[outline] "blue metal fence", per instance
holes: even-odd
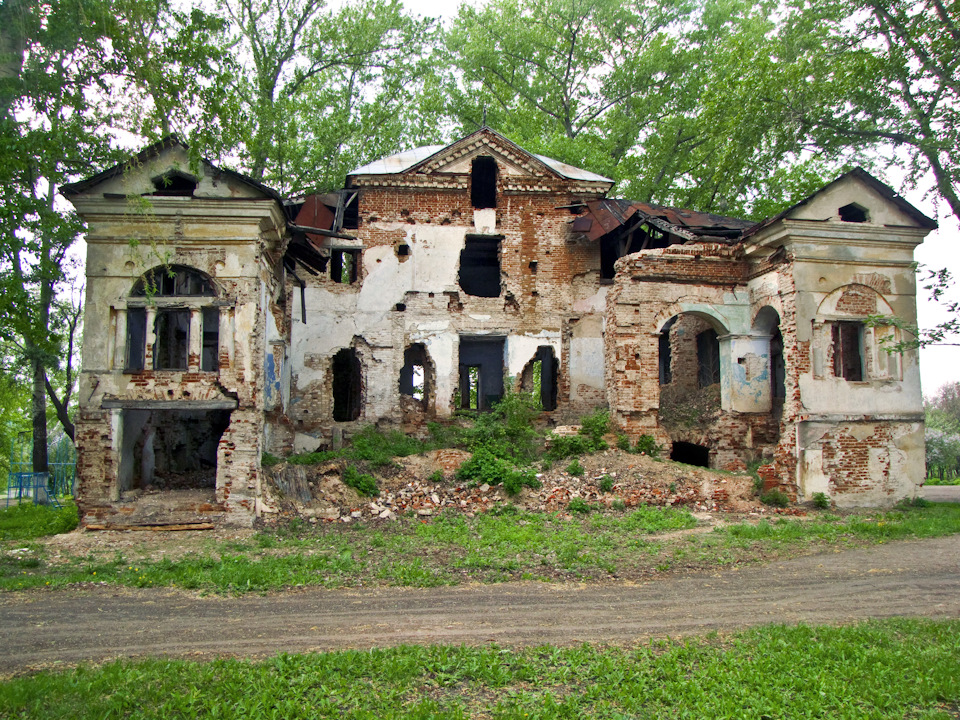
[[[31,432],[20,432],[11,441],[10,460],[5,501],[6,507],[28,501],[38,504],[52,504],[60,506],[60,498],[72,496],[75,490],[76,470],[76,452],[72,441],[63,433],[54,434],[48,438],[48,472],[34,472],[32,460],[33,445]]]

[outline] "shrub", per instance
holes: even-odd
[[[612,491],[614,484],[613,478],[609,475],[604,475],[599,482],[598,487],[601,492],[608,493]]]
[[[596,451],[606,449],[607,445],[603,437],[609,430],[610,423],[609,414],[605,409],[598,409],[593,412],[581,418],[581,425],[580,434],[588,438],[591,446],[591,451]]]
[[[356,461],[366,461],[375,467],[379,467],[391,464],[394,457],[404,457],[425,451],[425,443],[396,430],[384,434],[371,424],[362,429],[351,438],[347,455]]]
[[[263,452],[261,459],[261,466],[266,468],[274,466],[282,462],[282,459],[268,452]]]
[[[345,484],[355,489],[359,494],[372,497],[376,496],[380,493],[375,480],[370,474],[362,474],[353,466],[348,466],[344,471],[342,479]]]
[[[612,509],[617,511],[621,511],[625,510],[626,506],[624,500],[618,498],[613,500]]]
[[[429,478],[429,481],[436,484],[443,483],[445,479],[443,472],[440,470],[435,470]]]
[[[539,406],[529,394],[512,392],[508,390],[500,401],[494,405],[490,412],[477,414],[472,426],[463,430],[462,440],[467,449],[473,452],[482,447],[498,457],[519,464],[528,464],[538,455],[540,435],[534,424],[539,412]]]
[[[577,513],[584,514],[592,512],[594,508],[592,505],[581,498],[572,498],[568,504],[568,510],[573,513]]]
[[[770,506],[783,508],[788,506],[790,501],[786,493],[776,489],[773,489],[760,495],[760,500],[762,503]]]
[[[518,469],[508,461],[496,456],[486,446],[482,446],[476,450],[471,458],[460,466],[457,472],[457,478],[471,481],[476,484],[486,484],[490,485],[503,484],[505,490],[511,495],[519,492],[524,486],[536,489],[541,486],[532,469]]]
[[[575,458],[566,468],[566,470],[570,475],[577,476],[582,476],[585,471],[578,459]]]
[[[630,441],[628,436],[622,433],[617,435],[617,448],[625,452],[630,452],[631,448]]]
[[[823,492],[817,492],[813,494],[812,499],[814,506],[819,509],[827,509],[832,505],[829,496]]]
[[[568,457],[591,453],[591,444],[589,438],[582,435],[571,436],[555,435],[550,437],[550,445],[546,453],[546,457],[551,460],[562,460]]]
[[[637,441],[634,451],[638,454],[644,454],[652,458],[659,458],[661,451],[661,447],[658,445],[653,437],[645,434],[640,436]]]

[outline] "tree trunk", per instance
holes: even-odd
[[[33,378],[32,397],[32,413],[33,447],[32,456],[33,472],[48,472],[47,439],[45,370],[38,352],[32,352],[31,357],[31,362]]]

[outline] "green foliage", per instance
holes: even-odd
[[[321,451],[291,455],[284,460],[287,462],[294,465],[305,465],[307,466],[320,464],[343,456],[345,452],[341,451]]]
[[[539,434],[534,423],[539,413],[539,404],[528,393],[519,393],[507,390],[501,400],[494,405],[491,411],[477,414],[471,427],[463,430],[462,441],[465,447],[472,452],[482,447],[499,458],[518,464],[528,464],[536,458],[539,451]]]
[[[583,435],[577,435],[573,436],[567,435],[551,435],[549,439],[549,445],[545,452],[546,458],[551,461],[555,461],[562,460],[569,457],[586,454],[590,454],[592,446],[589,439]]]
[[[284,461],[282,459],[268,452],[263,452],[261,458],[261,463],[262,467],[272,467]]]
[[[428,480],[433,483],[438,484],[443,483],[445,479],[443,472],[440,470],[435,470],[431,475]]]
[[[609,412],[599,408],[591,413],[581,418],[581,427],[579,433],[589,439],[590,446],[594,452],[601,450],[606,449],[607,445],[603,438],[605,434],[609,432],[610,426]]]
[[[599,481],[598,488],[601,492],[608,493],[612,491],[614,486],[614,479],[609,475],[604,475]]]
[[[497,456],[486,447],[480,447],[474,452],[472,457],[460,466],[457,473],[458,478],[477,484],[497,485],[502,483],[506,491],[511,495],[519,493],[524,486],[536,489],[541,486],[532,469],[526,468],[518,468],[509,461]]]
[[[180,718],[185,717],[280,717],[291,720],[333,717],[452,720],[468,717],[539,718],[711,718],[743,716],[745,707],[753,718],[873,718],[946,717],[956,694],[960,662],[955,648],[960,622],[950,620],[889,619],[844,626],[768,625],[726,635],[649,640],[625,648],[582,644],[571,647],[545,645],[516,649],[490,644],[475,646],[415,646],[300,654],[283,653],[261,660],[222,658],[198,661],[167,658],[113,661],[94,666],[45,670],[5,680],[0,693],[0,715],[48,720],[66,717]]]
[[[788,494],[776,489],[772,489],[760,495],[760,501],[764,504],[774,507],[784,508],[788,506],[790,501]]]
[[[572,498],[569,502],[567,508],[569,512],[583,514],[591,513],[594,509],[593,505],[592,505],[581,498]]]
[[[30,540],[45,536],[66,533],[77,527],[79,520],[77,508],[72,502],[68,502],[60,509],[49,506],[41,506],[26,504],[16,506],[0,511],[0,540],[14,540],[19,541]]]
[[[649,435],[641,435],[637,441],[634,451],[639,454],[643,454],[654,459],[659,458],[662,449],[656,442],[655,438]]]
[[[575,476],[581,476],[584,474],[585,470],[581,464],[580,465],[579,459],[575,458],[565,469],[568,474]]]
[[[829,509],[831,506],[831,502],[829,496],[823,492],[817,492],[813,494],[812,499],[814,506],[819,509]]]
[[[631,446],[629,438],[626,434],[618,433],[617,438],[617,448],[622,451],[627,452],[631,452]]]
[[[345,468],[342,478],[344,484],[355,489],[359,494],[372,497],[377,496],[379,491],[375,478],[368,474],[362,474],[354,466],[350,465]]]
[[[417,439],[406,435],[396,430],[384,433],[372,425],[368,425],[350,438],[350,445],[345,455],[354,460],[367,462],[374,467],[381,467],[391,464],[394,457],[404,457],[423,452],[427,449],[425,444]]]

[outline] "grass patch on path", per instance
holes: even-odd
[[[45,672],[0,683],[0,716],[44,720],[97,717],[150,718],[222,717],[331,718],[666,718],[951,718],[960,700],[960,621],[889,620],[844,627],[767,626],[725,637],[653,641],[630,649],[594,647],[507,649],[494,645],[478,647],[412,647],[299,655],[280,655],[264,661],[218,660],[207,662],[172,660],[122,661],[64,672]]]
[[[620,514],[603,514],[590,510],[570,516],[520,511],[510,504],[472,518],[450,512],[426,520],[412,515],[393,522],[310,525],[301,521],[252,536],[249,541],[211,543],[180,558],[156,560],[107,552],[49,560],[46,548],[38,543],[4,544],[0,553],[0,589],[11,590],[94,582],[140,587],[174,587],[229,594],[273,591],[306,586],[341,587],[384,585],[425,587],[466,582],[498,582],[508,580],[578,581],[647,578],[665,571],[708,569],[818,551],[827,547],[854,547],[905,538],[931,537],[960,532],[960,504],[935,504],[888,511],[845,515],[827,514],[735,524],[696,533],[697,522],[687,510],[646,506]]]

